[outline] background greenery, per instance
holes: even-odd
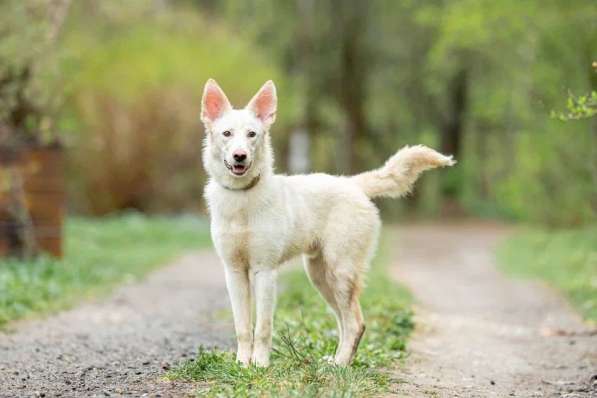
[[[503,269],[515,275],[531,278],[539,277],[545,279],[552,285],[563,291],[583,314],[587,319],[597,323],[597,227],[593,225],[580,229],[549,231],[536,228],[522,231],[502,244],[498,251],[498,259]]]
[[[0,44],[0,63],[7,74],[26,59],[35,59],[36,83],[29,92],[38,102],[49,96],[56,99],[46,107],[53,123],[36,122],[51,130],[67,143],[69,156],[70,207],[80,213],[103,214],[127,208],[157,211],[203,208],[199,198],[205,177],[200,168],[201,129],[198,116],[202,86],[208,77],[217,78],[235,105],[241,107],[267,78],[277,82],[281,101],[278,121],[273,130],[278,170],[287,171],[292,134],[301,129],[310,137],[309,169],[338,173],[352,173],[377,166],[403,144],[425,143],[457,156],[459,167],[426,178],[407,204],[410,214],[471,214],[567,226],[594,223],[597,203],[597,130],[595,118],[561,121],[568,95],[581,99],[597,89],[597,74],[592,64],[597,58],[597,11],[592,1],[438,0],[431,1],[351,0],[249,0],[73,1],[52,47],[26,45],[44,32],[43,18],[31,16],[21,1],[5,1],[0,27],[14,34]],[[402,209],[398,201],[389,201],[382,204],[389,215]],[[34,0],[28,6],[42,9],[47,0]]]
[[[597,194],[597,8],[592,0],[369,0],[5,0],[0,3],[0,148],[22,143],[47,144],[59,140],[66,146],[69,219],[66,228],[66,258],[0,262],[0,324],[29,314],[59,308],[113,284],[141,274],[183,250],[207,243],[206,223],[179,218],[147,218],[139,215],[113,216],[125,210],[157,215],[204,211],[201,193],[206,177],[201,168],[202,127],[198,119],[203,83],[211,76],[220,83],[235,106],[242,107],[266,79],[276,80],[280,100],[278,117],[272,132],[279,172],[291,172],[290,159],[297,146],[295,137],[304,135],[309,143],[306,160],[309,170],[348,174],[376,167],[403,145],[423,143],[455,156],[459,166],[425,176],[409,200],[380,202],[386,221],[405,214],[421,216],[479,216],[526,223],[532,227],[504,243],[498,254],[504,268],[519,275],[542,277],[568,294],[590,320],[596,318],[597,266],[595,259]],[[387,388],[387,376],[379,369],[402,355],[405,336],[412,326],[403,293],[397,293],[377,268],[364,298],[371,326],[353,368],[342,370],[325,365],[323,356],[333,351],[333,337],[322,334],[334,326],[322,303],[303,277],[292,275],[278,313],[278,346],[291,351],[276,353],[277,367],[266,370],[240,369],[225,352],[202,352],[196,361],[172,372],[172,377],[208,381],[219,391],[276,393],[283,389],[301,395],[331,395],[337,388],[349,394],[377,394]],[[291,353],[294,343],[316,360],[310,363]],[[293,335],[284,336],[285,325],[295,326],[302,322]],[[296,313],[301,305],[314,309],[307,314]]]
[[[553,227],[586,227],[577,233],[594,242],[597,202],[597,27],[597,9],[592,1],[436,0],[421,2],[410,0],[286,0],[185,0],[133,1],[6,0],[0,6],[0,148],[19,142],[49,143],[58,139],[66,145],[69,208],[74,214],[101,215],[133,209],[148,213],[204,211],[200,193],[206,178],[200,162],[202,133],[198,115],[202,86],[209,76],[218,79],[235,106],[242,106],[266,79],[275,79],[280,95],[279,117],[272,133],[280,172],[289,170],[289,155],[297,148],[293,137],[301,132],[308,137],[307,168],[336,173],[353,173],[377,166],[404,144],[424,143],[456,156],[459,166],[426,176],[408,201],[381,201],[386,220],[408,209],[408,214],[494,217]],[[532,253],[538,234],[514,242],[512,253]],[[523,266],[548,274],[550,268],[537,256],[527,256]],[[572,258],[585,258],[573,238],[567,240]],[[560,242],[558,231],[542,236],[545,241]],[[581,268],[596,272],[594,263],[583,261]],[[592,282],[587,287],[589,296],[596,290]],[[575,268],[573,259],[562,266]]]

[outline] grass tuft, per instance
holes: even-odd
[[[351,367],[339,367],[331,364],[337,341],[336,322],[323,300],[312,286],[302,270],[293,271],[283,276],[283,289],[279,297],[275,323],[274,347],[271,366],[267,368],[243,367],[236,363],[233,352],[201,347],[195,359],[187,361],[169,372],[166,377],[172,380],[185,380],[199,383],[198,395],[216,397],[225,396],[262,397],[360,397],[375,396],[388,390],[392,380],[387,370],[405,355],[406,340],[413,327],[411,312],[408,308],[409,296],[405,291],[390,281],[383,266],[385,256],[377,260],[369,274],[368,285],[361,300],[368,328]]]

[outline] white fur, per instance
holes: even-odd
[[[260,366],[268,366],[272,340],[272,329],[277,269],[280,264],[303,253],[306,270],[311,280],[335,313],[339,330],[339,343],[334,362],[343,365],[350,363],[365,328],[358,299],[364,275],[375,248],[380,227],[378,211],[369,198],[379,196],[399,196],[407,193],[421,172],[430,168],[453,165],[452,159],[423,146],[407,147],[398,152],[380,169],[349,177],[340,177],[323,174],[285,176],[274,174],[269,129],[275,118],[276,92],[272,81],[266,83],[245,109],[234,110],[215,81],[209,80],[204,91],[202,117],[206,130],[203,158],[205,168],[210,177],[204,192],[211,217],[211,232],[215,248],[225,267],[226,280],[232,306],[238,345],[237,359],[244,364],[252,362]],[[230,164],[232,152],[239,149],[247,151],[251,166],[243,176],[234,175],[226,166],[224,159]],[[254,329],[251,317],[251,299],[253,295],[256,307],[256,317]],[[231,131],[231,137],[222,136],[223,131]],[[251,131],[256,133],[256,137],[248,137]],[[251,280],[255,289],[252,295]]]

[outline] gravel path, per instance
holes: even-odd
[[[539,283],[509,279],[494,269],[492,248],[508,231],[496,225],[463,224],[448,226],[429,225],[409,226],[400,229],[397,241],[397,260],[393,268],[393,276],[410,288],[417,303],[417,330],[410,345],[411,354],[404,368],[397,371],[397,378],[405,382],[399,384],[395,395],[409,397],[597,397],[597,336],[584,325],[579,317],[555,291]]]
[[[402,381],[393,395],[407,397],[597,397],[597,336],[590,333],[574,311],[553,291],[540,284],[508,279],[496,271],[492,263],[492,247],[508,232],[499,226],[475,224],[446,226],[424,225],[402,227],[397,242],[397,261],[392,269],[393,275],[411,289],[417,302],[417,330],[410,345],[411,353],[405,367],[397,370],[397,378]],[[186,256],[135,284],[122,286],[111,298],[86,304],[48,318],[13,323],[10,330],[0,332],[0,397],[59,396],[65,397],[128,396],[178,397],[192,394],[194,385],[165,382],[161,377],[170,366],[194,355],[199,345],[233,347],[231,320],[218,319],[219,310],[228,308],[222,270],[213,253],[207,251]]]
[[[126,396],[184,396],[193,391],[193,386],[162,381],[161,377],[171,365],[194,355],[199,345],[232,347],[233,341],[231,321],[217,320],[218,309],[228,308],[222,270],[214,254],[209,251],[185,256],[171,265],[152,273],[147,279],[135,284],[122,286],[110,299],[90,303],[45,319],[17,322],[11,326],[11,330],[0,332],[0,397],[59,396],[65,397]]]

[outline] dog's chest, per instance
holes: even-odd
[[[219,246],[219,250],[222,255],[231,265],[238,266],[247,266],[250,261],[250,255],[249,251],[250,243],[250,233],[248,213],[244,208],[237,211],[232,211],[228,210],[216,214],[212,214],[212,231],[214,242]]]
[[[238,238],[248,232],[249,228],[249,215],[251,210],[248,205],[247,201],[242,197],[240,198],[234,198],[234,200],[220,201],[217,206],[214,207],[211,215],[213,223],[217,225],[219,233],[225,235],[229,238]]]
[[[285,221],[275,217],[276,211],[269,205],[263,201],[256,200],[243,195],[237,195],[233,197],[224,197],[218,198],[217,205],[211,208],[213,242],[218,246],[218,251],[226,262],[233,266],[243,266],[243,267],[276,262],[281,255]]]

